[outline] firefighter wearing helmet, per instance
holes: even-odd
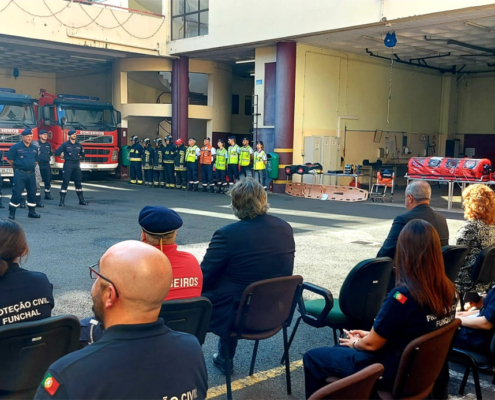
[[[175,184],[174,165],[177,149],[173,141],[172,136],[165,136],[164,164],[165,172],[165,188],[170,189],[175,189]]]
[[[178,189],[186,190],[187,186],[187,169],[185,161],[186,154],[187,150],[184,145],[183,140],[179,138],[175,142],[176,150],[175,154],[174,167],[176,175],[176,182],[175,187]]]
[[[157,187],[164,188],[165,184],[164,161],[164,155],[165,147],[163,146],[163,142],[161,138],[156,138],[155,141],[154,159],[153,168],[153,173],[154,175],[153,179],[154,187],[157,188]]]
[[[131,146],[129,151],[130,169],[130,184],[136,184],[143,185],[142,168],[142,159],[144,152],[143,148],[139,142],[139,137],[135,135],[131,137]]]
[[[151,142],[149,138],[143,139],[144,149],[142,160],[143,164],[144,176],[144,184],[152,187],[153,183],[153,172],[154,150],[152,146],[151,147]]]

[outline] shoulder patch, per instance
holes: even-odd
[[[407,302],[407,297],[398,291],[394,294],[394,296],[393,297],[402,304],[405,304],[406,300]]]
[[[49,373],[47,373],[42,383],[43,388],[52,396],[56,393],[60,385],[56,379]]]

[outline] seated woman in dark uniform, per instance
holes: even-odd
[[[33,321],[50,317],[54,302],[52,286],[45,274],[26,270],[19,266],[20,258],[28,254],[28,246],[24,232],[18,224],[10,220],[0,219],[0,326],[21,322]]]
[[[325,385],[325,379],[330,376],[346,377],[376,362],[383,363],[385,370],[380,385],[388,389],[392,387],[403,350],[413,339],[435,330],[453,321],[455,316],[456,291],[454,285],[445,274],[440,241],[438,233],[428,222],[421,220],[413,220],[406,224],[399,236],[396,252],[396,286],[387,296],[376,318],[371,332],[352,330],[347,332],[347,338],[340,338],[340,345],[311,350],[304,355],[305,380],[307,397]]]

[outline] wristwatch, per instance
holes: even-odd
[[[356,346],[355,346],[357,342],[359,342],[360,339],[358,339],[354,340],[354,342],[352,343],[352,347],[355,349],[356,349]]]

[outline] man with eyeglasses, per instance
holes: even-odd
[[[91,277],[96,279],[92,288],[93,310],[97,319],[101,321],[105,329],[104,335],[97,343],[63,357],[50,366],[36,394],[35,399],[174,399],[205,399],[207,391],[207,373],[201,346],[194,336],[173,331],[165,326],[163,320],[158,318],[162,303],[170,288],[172,279],[172,269],[166,256],[154,247],[138,241],[124,241],[109,248],[97,264],[90,267]]]

